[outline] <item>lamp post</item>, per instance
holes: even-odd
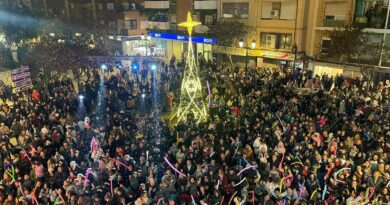
[[[292,47],[292,51],[291,51],[294,55],[293,70],[294,72],[295,70],[296,64],[295,66],[296,62],[296,58],[297,60],[296,56],[297,52],[297,46],[295,42]]]
[[[251,49],[255,49],[256,47],[256,41],[253,39],[251,43],[251,47],[246,46],[244,47],[244,43],[243,39],[240,39],[239,43],[239,47],[242,48],[245,48],[246,49],[245,62],[245,72],[247,71],[248,61],[248,50]]]
[[[145,38],[145,36],[142,32],[141,39],[142,40],[146,43],[145,47],[146,45],[146,58],[148,55],[148,50],[149,42],[151,39],[151,37],[147,35]]]

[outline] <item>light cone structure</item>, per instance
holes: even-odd
[[[199,73],[198,68],[195,61],[193,48],[192,41],[192,33],[193,27],[202,24],[199,22],[192,21],[191,13],[189,12],[187,17],[187,21],[179,24],[179,26],[186,27],[188,31],[189,37],[188,50],[188,54],[181,86],[180,102],[177,113],[177,125],[181,122],[186,122],[189,114],[192,114],[197,122],[203,122],[207,120],[208,116],[208,112],[206,104],[204,101],[202,90],[202,85],[199,77]]]

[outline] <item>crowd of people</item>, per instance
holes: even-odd
[[[121,68],[120,72],[95,72],[94,76],[76,89],[72,80],[51,80],[46,89],[12,93],[4,89],[0,96],[0,160],[3,164],[0,169],[0,205],[27,204],[114,204],[170,204],[237,204],[384,204],[390,202],[390,121],[390,85],[383,82],[371,84],[361,79],[353,79],[341,77],[312,76],[312,73],[299,70],[229,69],[225,66],[206,63],[201,73],[203,80],[210,83],[210,96],[205,88],[205,101],[210,97],[209,120],[198,124],[192,121],[173,126],[168,117],[178,104],[182,68],[160,64],[153,70],[147,64],[136,70],[129,68]]]

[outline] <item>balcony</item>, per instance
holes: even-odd
[[[141,29],[147,29],[151,30],[149,29],[158,30],[169,30],[170,28],[170,22],[162,22],[146,21],[141,21],[140,23]]]
[[[227,13],[223,13],[222,16],[222,18],[227,19],[248,19],[249,15],[247,13],[241,14]]]
[[[133,3],[129,4],[123,4],[117,7],[117,12],[135,11],[138,11],[143,9],[143,8],[140,4],[136,3]]]
[[[387,1],[379,0],[356,0],[354,23],[359,24],[365,28],[376,29],[383,29],[385,28],[386,20],[388,9],[388,5]]]
[[[365,28],[380,29],[385,29],[386,19],[386,17],[378,18],[380,17],[370,18],[371,19],[364,17],[355,17],[354,22],[357,24],[361,25]],[[389,27],[390,23],[387,27],[388,29]]]
[[[168,1],[145,1],[145,9],[169,9],[170,7],[170,2]]]
[[[217,4],[216,0],[195,0],[194,3],[194,9],[197,10],[217,10]]]
[[[344,27],[346,25],[346,21],[344,20],[330,20],[327,19],[323,20],[323,27]]]

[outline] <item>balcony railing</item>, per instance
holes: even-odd
[[[141,29],[146,29],[163,30],[169,30],[170,28],[170,22],[162,22],[146,21],[141,21],[140,23]]]
[[[145,1],[145,9],[169,9],[170,7],[170,2],[168,1]]]
[[[344,27],[346,25],[346,21],[344,20],[326,20],[326,18],[323,22],[323,27]]]
[[[249,15],[247,14],[239,14],[227,13],[223,13],[222,18],[229,19],[248,19]]]
[[[194,9],[197,10],[216,10],[217,8],[217,4],[216,0],[195,0],[194,3]]]
[[[354,22],[363,26],[366,28],[380,29],[384,29],[385,27],[386,21],[386,17],[376,17],[372,18],[360,17],[355,17]],[[387,28],[390,28],[390,24],[388,24]]]

